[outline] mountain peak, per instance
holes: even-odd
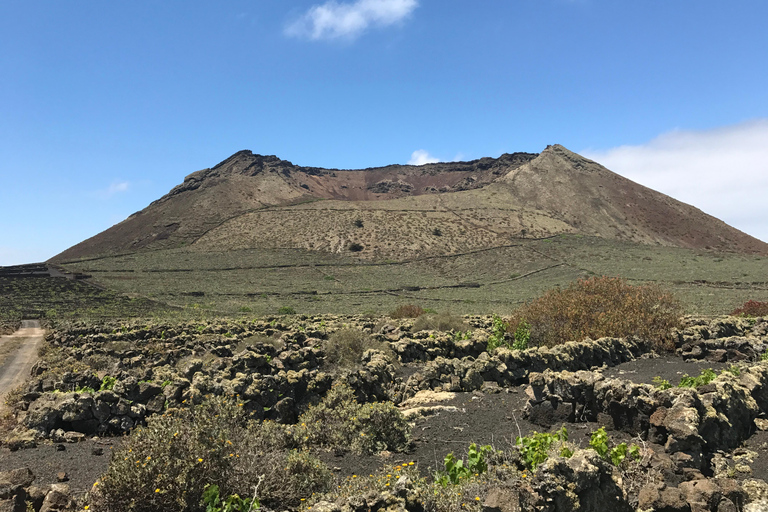
[[[368,237],[358,257],[374,259],[402,255],[416,257],[507,245],[511,239],[550,236],[560,233],[574,233],[640,243],[735,252],[768,254],[767,245],[696,209],[622,177],[560,145],[551,145],[539,154],[515,153],[465,162],[445,162],[419,166],[397,165],[359,170],[344,170],[297,166],[274,155],[259,155],[247,150],[238,151],[215,166],[189,174],[182,183],[136,215],[54,257],[55,261],[109,254],[192,245],[206,251],[273,247],[342,252],[352,239]],[[358,220],[365,228],[355,227]]]

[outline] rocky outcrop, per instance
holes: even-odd
[[[72,498],[69,486],[65,484],[55,484],[45,487],[32,486],[35,476],[29,468],[19,468],[8,471],[0,471],[0,512],[25,512],[29,511],[28,504],[34,512],[45,512],[70,511],[75,510],[75,502]]]
[[[475,358],[469,357],[448,359],[441,356],[428,362],[418,371],[409,377],[405,385],[400,391],[402,397],[412,396],[420,390],[429,389],[448,391],[471,391],[482,388],[484,382],[495,382],[500,386],[511,386],[527,382],[530,373],[543,371],[547,369],[554,371],[568,370],[573,371],[604,366],[612,366],[635,359],[648,350],[647,344],[639,339],[603,338],[597,341],[569,342],[550,349],[545,347],[524,350],[496,349],[492,355],[484,351]]]
[[[702,468],[707,455],[718,450],[734,448],[755,431],[755,418],[768,411],[768,362],[743,369],[737,377],[726,372],[709,384],[696,388],[676,388],[661,390],[649,385],[617,379],[609,379],[596,372],[545,372],[531,375],[527,392],[529,400],[524,414],[533,422],[547,426],[563,421],[578,419],[597,421],[611,428],[638,435],[662,446],[679,462],[692,467]]]

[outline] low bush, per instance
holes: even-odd
[[[296,310],[292,307],[288,306],[283,306],[278,309],[278,314],[283,315],[292,315],[296,314]]]
[[[760,302],[752,300],[749,300],[740,307],[731,312],[732,317],[733,316],[751,317],[749,318],[768,316],[768,302]]]
[[[510,336],[507,332],[507,324],[500,316],[493,315],[491,333],[489,336],[486,347],[488,352],[492,352],[501,345],[511,350],[523,350],[527,349],[531,336],[530,325],[524,320],[518,323],[513,335]]]
[[[114,453],[109,468],[92,495],[94,509],[110,512],[158,511],[203,511],[207,508],[202,499],[207,485],[216,486],[220,496],[252,496],[255,485],[259,484],[257,497],[262,503],[286,506],[297,506],[302,498],[329,489],[332,476],[327,468],[307,453],[293,452],[274,445],[268,431],[255,424],[246,421],[241,402],[220,398],[207,400],[199,406],[179,411],[172,415],[156,415],[149,418],[146,427],[136,429]]]
[[[448,332],[452,331],[457,332],[462,332],[466,331],[470,328],[463,318],[446,313],[425,313],[417,318],[413,326],[413,331],[416,332],[426,330],[432,330]]]
[[[568,432],[564,425],[560,430],[554,433],[543,433],[535,432],[529,436],[521,437],[517,437],[515,443],[519,450],[524,466],[533,472],[542,463],[547,460],[552,452],[556,450],[559,455],[565,457],[570,457],[573,453],[571,447],[566,444],[568,440]]]
[[[681,378],[678,387],[682,388],[685,387],[697,388],[704,385],[708,384],[714,380],[718,376],[711,368],[702,370],[699,376],[693,377],[689,376],[688,374],[684,374]]]
[[[392,362],[396,362],[397,358],[393,351],[386,343],[374,340],[370,335],[358,329],[348,328],[344,328],[338,330],[330,335],[323,345],[326,356],[325,363],[338,368],[349,368],[361,364],[363,354],[370,349],[378,350],[384,352]]]
[[[223,499],[220,495],[219,487],[216,485],[209,485],[204,489],[203,496],[203,502],[206,512],[249,512],[260,509],[260,504],[258,498],[243,498],[236,494],[232,495]]]
[[[319,405],[310,408],[299,417],[299,423],[296,428],[296,438],[301,445],[324,447],[340,452],[348,450],[364,454],[378,453],[384,450],[399,452],[407,451],[410,441],[411,427],[397,407],[392,402],[382,402],[359,404],[351,388],[345,384],[335,384]]]
[[[406,305],[402,305],[398,307],[388,315],[393,319],[412,318],[416,318],[422,315],[426,312],[424,309],[419,306],[411,304]]]
[[[613,465],[618,467],[623,465],[625,461],[635,461],[640,459],[640,448],[636,445],[628,445],[625,443],[614,444],[610,439],[607,434],[604,427],[600,427],[596,431],[592,432],[589,445],[592,449],[596,451],[601,458],[612,463]]]
[[[474,476],[478,476],[487,471],[488,467],[486,460],[487,455],[493,451],[490,445],[478,447],[475,443],[471,443],[468,449],[467,460],[466,465],[463,459],[457,459],[452,452],[447,455],[444,460],[444,471],[440,471],[435,474],[435,481],[444,487],[448,486],[449,484],[456,485],[460,483],[462,479],[466,480]]]
[[[671,329],[680,326],[681,304],[675,297],[655,285],[631,285],[621,278],[595,277],[571,283],[567,288],[551,290],[539,298],[523,306],[514,312],[507,325],[507,333],[516,333],[521,326],[527,323],[530,327],[530,343],[537,346],[541,345],[551,347],[567,341],[578,341],[588,338],[637,336],[651,341],[656,349],[671,350],[674,346],[671,336]]]

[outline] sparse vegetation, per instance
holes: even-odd
[[[255,425],[248,426],[242,408],[232,399],[209,399],[200,406],[178,412],[174,415],[158,415],[151,418],[146,428],[139,428],[116,450],[109,468],[92,495],[93,507],[107,512],[170,511],[204,511],[203,496],[206,485],[216,486],[221,496],[250,495],[255,484],[260,481],[259,497],[263,503],[297,506],[301,498],[329,488],[331,473],[322,463],[307,454],[271,446],[264,430]]]
[[[595,339],[606,336],[621,337],[637,336],[650,340],[656,348],[668,350],[672,348],[670,333],[672,328],[678,326],[682,310],[680,303],[673,296],[654,285],[631,285],[621,278],[594,277],[586,280],[579,280],[562,289],[554,289],[515,311],[508,324],[507,331],[514,334],[523,323],[530,325],[530,341],[535,345],[552,346],[571,340],[579,341],[588,337]]]
[[[350,328],[344,328],[336,331],[330,335],[324,344],[324,349],[326,356],[326,365],[331,367],[348,368],[353,367],[360,364],[364,353],[370,349],[378,350],[386,354],[391,361],[396,361],[397,359],[392,350],[386,343],[373,340],[370,335],[358,329]]]
[[[487,455],[492,452],[492,447],[488,445],[478,447],[475,443],[470,443],[465,464],[463,459],[458,459],[452,452],[447,455],[444,460],[444,471],[440,471],[435,474],[435,481],[444,487],[451,485],[456,485],[460,484],[462,480],[466,480],[486,472],[488,468],[486,460]]]
[[[506,341],[506,337],[507,325],[501,317],[495,314],[492,319],[492,323],[491,332],[488,339],[487,346],[488,352],[492,352],[500,346],[510,346]]]
[[[606,432],[604,427],[600,427],[596,431],[592,432],[590,439],[589,446],[598,453],[599,456],[605,460],[609,461],[615,466],[621,466],[629,456],[629,460],[638,460],[640,457],[640,451],[638,445],[628,445],[623,442],[613,446]]]
[[[449,313],[425,313],[418,317],[414,323],[413,328],[415,332],[426,330],[432,330],[450,332],[462,332],[468,330],[469,327],[463,318],[455,316]]]
[[[697,388],[708,384],[714,380],[718,375],[711,369],[703,369],[699,376],[692,377],[685,373],[681,378],[678,387],[682,388],[685,387]]]
[[[329,489],[331,472],[305,449],[321,448],[370,454],[384,450],[403,451],[409,446],[410,426],[392,402],[358,404],[350,387],[339,383],[329,391],[323,401],[300,416],[296,425],[282,425],[271,422],[255,423],[247,420],[241,403],[232,398],[210,398],[201,405],[179,411],[172,415],[153,415],[145,428],[138,428],[115,453],[112,464],[93,497],[93,502],[101,509],[111,512],[155,510],[229,510],[234,512],[251,505],[251,498],[240,498],[252,494],[254,485],[260,485],[256,499],[268,505],[295,506],[313,493]]]
[[[664,379],[663,379],[659,376],[655,376],[652,380],[654,386],[661,390],[666,390],[672,388],[671,384],[668,380]]]
[[[570,446],[566,444],[568,440],[568,432],[564,425],[560,430],[554,433],[543,433],[535,432],[529,436],[517,437],[515,443],[519,450],[524,466],[534,472],[538,466],[548,459],[553,450],[556,450],[558,454],[564,457],[569,457],[573,454]]]

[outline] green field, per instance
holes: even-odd
[[[716,253],[612,241],[599,238],[563,235],[545,240],[511,240],[508,246],[468,253],[403,261],[365,262],[349,256],[293,249],[275,250],[246,250],[223,252],[197,252],[191,249],[173,249],[73,262],[64,265],[67,270],[91,275],[93,281],[113,290],[135,297],[141,296],[180,307],[189,312],[207,312],[219,314],[273,314],[287,305],[302,314],[334,313],[347,314],[366,312],[385,313],[404,303],[415,303],[423,307],[460,314],[481,313],[506,314],[519,304],[532,299],[547,290],[590,275],[622,276],[633,283],[655,282],[672,291],[684,302],[687,312],[709,315],[727,313],[748,299],[768,301],[768,259],[764,257]]]

